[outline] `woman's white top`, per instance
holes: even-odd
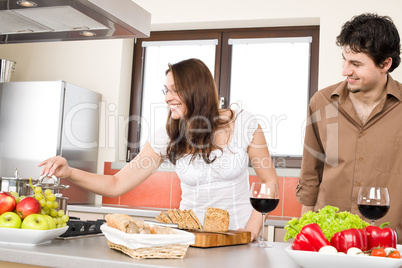
[[[176,172],[181,181],[182,197],[180,205],[180,209],[193,209],[202,224],[203,223],[205,211],[207,207],[214,207],[224,209],[228,211],[230,216],[229,230],[234,230],[246,227],[252,211],[249,194],[249,176],[248,167],[249,159],[247,151],[253,137],[253,135],[258,126],[258,120],[250,113],[244,110],[236,113],[236,117],[233,136],[228,146],[224,147],[222,151],[218,150],[214,150],[209,158],[213,159],[216,155],[216,160],[211,164],[206,164],[202,157],[198,157],[191,162],[190,161],[192,155],[186,155],[178,160],[175,166]],[[165,130],[156,132],[154,141],[151,138],[151,146],[155,152],[165,158],[167,145],[169,139]]]

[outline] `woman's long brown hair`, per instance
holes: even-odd
[[[197,59],[188,59],[169,66],[167,73],[171,72],[174,80],[176,92],[186,106],[187,110],[186,114],[181,119],[173,119],[170,112],[167,119],[166,128],[170,141],[167,148],[167,155],[169,160],[174,164],[180,158],[187,154],[192,154],[191,161],[200,155],[207,164],[212,163],[216,158],[210,159],[211,151],[222,148],[216,145],[213,139],[213,135],[219,129],[228,125],[234,119],[234,113],[231,109],[231,115],[226,118],[220,117],[219,106],[219,99],[215,83],[212,74],[206,65],[201,61]]]

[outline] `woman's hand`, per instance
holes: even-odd
[[[39,167],[43,166],[43,168],[41,172],[41,175],[45,175],[50,176],[54,175],[59,178],[69,178],[71,175],[72,170],[71,169],[68,165],[66,159],[60,156],[56,156],[45,160],[38,165]]]
[[[249,242],[253,242],[256,238],[257,240],[257,238],[259,234],[259,230],[249,230],[240,228],[239,230],[238,228],[238,231],[249,232],[251,232],[251,241]]]

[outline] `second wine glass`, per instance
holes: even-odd
[[[365,217],[371,221],[371,225],[374,225],[376,220],[380,219],[386,215],[390,207],[390,200],[387,188],[377,187],[360,187],[358,195],[358,208],[361,214]]]
[[[267,244],[264,240],[264,229],[265,215],[270,212],[274,210],[277,206],[279,202],[279,187],[277,183],[266,183],[254,182],[251,187],[250,194],[250,200],[251,204],[254,209],[262,214],[262,238],[259,244],[255,246],[269,248],[274,246]]]

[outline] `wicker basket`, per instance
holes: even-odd
[[[148,258],[161,259],[183,259],[189,246],[190,245],[170,245],[164,246],[152,247],[133,249],[128,248],[122,245],[116,244],[108,240],[108,246],[112,249],[114,249],[122,252],[135,259],[144,259]]]

